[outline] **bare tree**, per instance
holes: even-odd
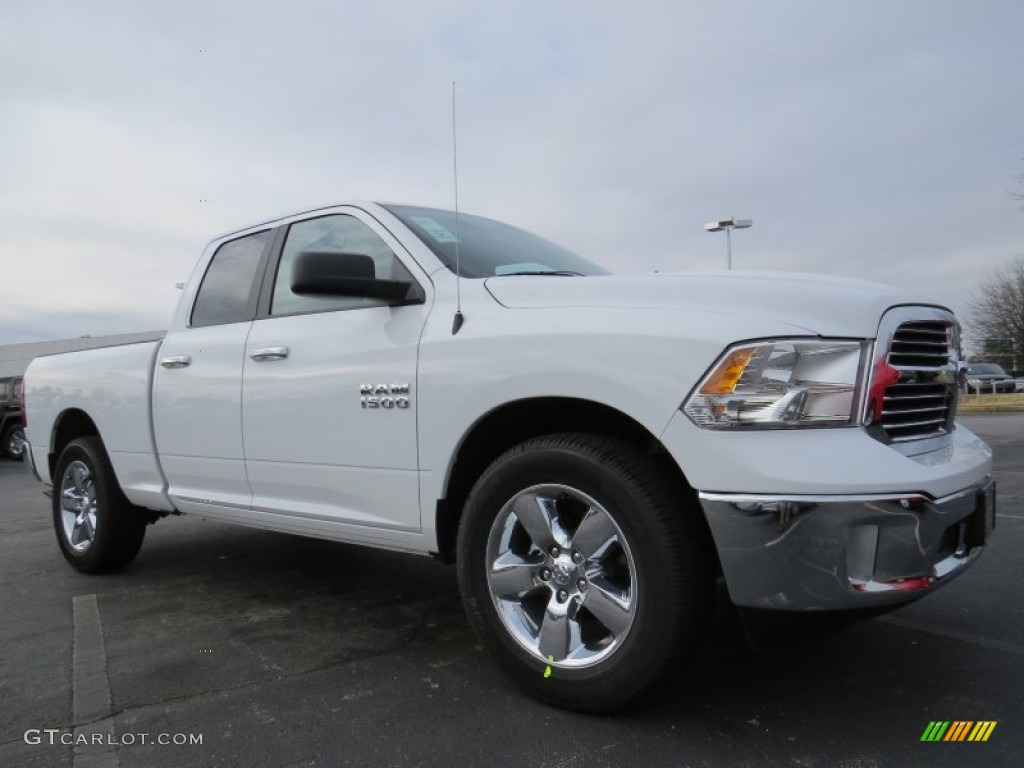
[[[995,271],[982,281],[970,306],[973,335],[980,343],[987,359],[1000,358],[1009,363],[1009,367],[1017,367],[1018,359],[1024,357],[1024,257],[1018,256],[1006,266]]]

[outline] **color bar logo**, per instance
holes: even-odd
[[[997,721],[930,721],[920,740],[929,742],[946,741],[961,742],[965,741],[980,742],[988,740],[997,724]]]

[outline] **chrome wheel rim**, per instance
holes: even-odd
[[[62,477],[60,497],[62,525],[65,539],[75,553],[84,553],[91,545],[96,535],[97,503],[95,485],[91,471],[84,462],[76,460],[68,465]]]
[[[21,458],[24,451],[25,442],[24,431],[15,429],[11,434],[6,447],[8,454],[14,458]]]
[[[543,484],[521,490],[504,505],[492,525],[488,538],[486,563],[488,588],[502,625],[525,651],[554,667],[577,668],[591,666],[604,660],[620,648],[634,623],[638,592],[636,568],[627,540],[609,512],[591,496],[567,485]]]

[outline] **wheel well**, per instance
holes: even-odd
[[[445,497],[437,502],[436,520],[439,554],[445,561],[454,562],[458,527],[465,502],[478,477],[496,458],[510,448],[528,439],[548,434],[583,432],[613,437],[629,443],[649,453],[669,470],[681,493],[691,496],[696,506],[696,495],[678,466],[658,439],[634,419],[612,407],[591,401],[569,398],[551,397],[517,401],[502,406],[490,412],[475,424],[459,446],[448,482]]]
[[[18,427],[23,427],[23,419],[19,416],[13,416],[0,422],[0,436],[5,436],[10,431]]]
[[[55,470],[57,460],[68,443],[78,438],[88,436],[99,436],[99,432],[94,422],[85,412],[78,409],[69,409],[59,416],[53,428],[52,449],[48,456],[48,461],[51,479]]]

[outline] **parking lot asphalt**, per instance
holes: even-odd
[[[50,525],[49,502],[23,465],[0,461],[0,766],[118,765],[123,766],[651,766],[1016,766],[1024,749],[1024,414],[970,416],[962,420],[994,446],[1000,497],[996,534],[984,556],[961,578],[918,603],[831,633],[806,635],[752,654],[733,611],[721,604],[707,648],[666,700],[626,715],[594,717],[564,712],[535,702],[506,680],[477,643],[461,611],[454,568],[427,559],[235,527],[189,518],[169,518],[150,528],[140,557],[120,574],[96,577],[77,574],[61,557]],[[933,720],[998,722],[987,743],[920,742],[925,727]],[[75,748],[60,742],[91,731],[114,734],[120,746]],[[202,744],[141,743],[145,741],[201,738]]]

